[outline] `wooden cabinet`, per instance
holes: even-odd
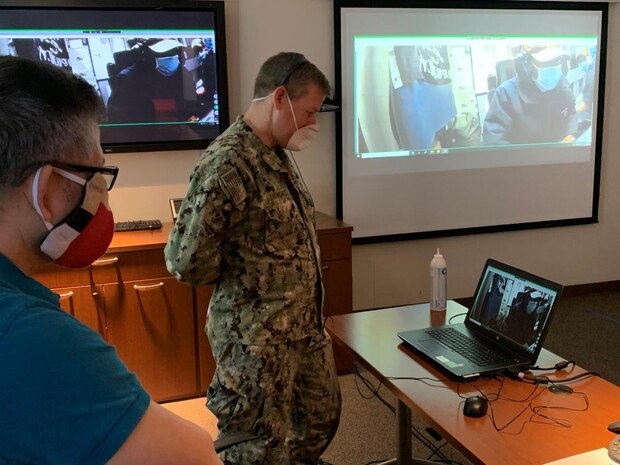
[[[76,286],[74,287],[58,288],[52,289],[60,296],[60,304],[63,309],[84,323],[103,336],[105,335],[105,312],[101,295],[97,288],[89,286]]]
[[[316,212],[316,226],[318,239],[321,251],[323,284],[325,291],[324,317],[328,318],[335,315],[352,313],[352,264],[351,257],[352,253],[351,238],[352,226],[322,213]],[[338,371],[340,373],[350,372],[352,368],[353,358],[351,351],[346,346],[334,341],[334,354]]]
[[[106,308],[106,338],[109,343],[115,346],[121,358],[137,375],[145,387],[155,399],[162,400],[181,397],[189,397],[198,393],[197,376],[197,361],[192,289],[188,286],[177,282],[175,278],[168,277],[163,279],[134,281],[123,283],[105,284],[104,289]]]
[[[189,286],[178,282],[166,271],[163,250],[171,225],[160,231],[146,231],[116,234],[107,253],[86,270],[64,270],[54,266],[45,267],[36,274],[36,278],[59,294],[61,307],[101,334],[103,338],[115,347],[120,357],[137,376],[155,400],[160,401],[191,397],[199,394],[197,340],[195,331],[194,290]]]
[[[201,393],[206,393],[208,387],[212,379],[215,368],[215,362],[212,355],[208,339],[205,332],[208,305],[213,291],[212,285],[196,288],[196,317],[198,322],[197,331],[198,350],[200,367],[200,378],[199,378]]]
[[[163,252],[172,224],[167,222],[161,230],[116,233],[107,253],[86,270],[64,270],[51,265],[38,271],[34,277],[61,295],[61,307],[101,334],[103,338],[115,347],[120,357],[137,376],[156,402],[193,397],[205,393],[212,377],[215,365],[204,329],[208,305],[213,289],[209,286],[194,288],[176,281],[166,270]],[[317,213],[317,230],[322,253],[326,303],[325,316],[352,312],[351,255],[351,227],[322,213]],[[347,348],[336,348],[336,354],[339,370],[344,371],[350,369],[351,359]]]

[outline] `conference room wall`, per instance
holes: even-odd
[[[439,247],[447,260],[449,269],[448,298],[471,297],[483,263],[490,256],[568,285],[614,281],[620,279],[620,187],[620,161],[616,147],[620,147],[620,56],[608,51],[600,209],[599,224],[357,246],[353,250],[353,300],[355,309],[365,309],[428,301],[429,263],[435,250]],[[226,0],[229,89],[232,118],[245,110],[252,97],[253,80],[260,65],[269,56],[281,50],[299,51],[320,67],[333,83],[334,68],[332,0]],[[117,220],[156,218],[170,222],[168,199],[184,196],[189,175],[200,153],[195,151],[117,154],[107,156],[107,161],[121,167],[121,174],[110,196]],[[318,210],[334,215],[336,210],[335,139],[335,113],[319,114],[320,134],[310,149],[294,155]],[[620,50],[620,5],[610,4],[608,50]]]

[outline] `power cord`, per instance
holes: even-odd
[[[511,368],[505,369],[503,373],[508,377],[512,379],[535,384],[566,384],[590,376],[600,376],[599,372],[588,371],[572,376],[561,378],[553,378],[545,374],[536,375],[530,372],[535,371],[550,371],[552,370],[556,372],[566,369],[569,365],[576,366],[575,361],[561,361],[550,367],[541,367],[537,366],[522,368]]]
[[[548,371],[552,370],[559,371],[563,370],[569,366],[569,365],[573,365],[574,368],[576,362],[572,361],[568,361],[564,360],[555,364],[553,367],[541,367],[535,366],[531,367],[527,367],[527,371],[537,370],[544,371]]]
[[[461,316],[467,315],[467,313],[465,312],[463,313],[456,314],[452,316],[448,319],[448,324],[451,324],[453,320],[454,319]]]
[[[528,422],[534,422],[543,423],[554,426],[567,427],[571,426],[570,421],[563,419],[556,419],[542,413],[545,409],[579,411],[586,411],[589,407],[589,401],[586,394],[582,392],[564,391],[567,394],[573,394],[582,397],[585,404],[583,408],[578,408],[547,405],[540,405],[534,406],[533,401],[541,395],[546,390],[538,383],[527,383],[532,385],[532,389],[524,398],[518,399],[510,398],[502,394],[505,377],[500,375],[496,375],[490,379],[499,383],[499,387],[496,392],[490,394],[483,391],[484,386],[479,386],[479,381],[470,381],[462,384],[472,385],[488,402],[489,408],[489,416],[496,431],[506,434],[517,435],[521,433]],[[493,403],[498,400],[516,403],[528,403],[515,415],[502,425],[499,425],[496,419],[493,407]],[[516,420],[529,410],[532,413],[529,418],[522,423],[518,431],[512,432],[506,431],[509,426],[513,424]],[[463,399],[467,397],[460,392],[461,384],[457,385],[457,395]],[[586,374],[575,376],[575,378],[580,378],[586,376]],[[544,422],[537,419],[539,418],[545,420]]]
[[[564,378],[551,378],[545,375],[530,376],[528,372],[521,372],[517,375],[522,380],[526,382],[530,382],[533,384],[563,384],[575,381],[582,378],[595,376],[600,377],[600,373],[589,371],[570,377]]]
[[[478,386],[474,385],[475,389],[487,400],[489,407],[489,416],[496,431],[505,433],[505,430],[511,425],[522,415],[527,411],[531,402],[543,393],[545,389],[535,385],[531,392],[527,394],[525,398],[521,399],[515,399],[507,397],[501,394],[501,392],[504,386],[504,377],[492,378],[499,383],[499,387],[496,393],[488,394],[482,391]],[[528,406],[525,407],[503,425],[498,425],[494,411],[494,402],[500,399],[509,402],[519,403],[528,402]],[[460,384],[457,390],[457,394],[462,398],[466,398],[459,392]],[[521,427],[518,432],[511,434],[519,434],[522,430],[525,423]]]
[[[532,382],[520,380],[532,385],[532,389],[524,398],[516,399],[508,397],[502,394],[505,377],[500,374],[496,374],[490,377],[475,380],[455,382],[448,380],[442,380],[430,378],[396,377],[382,378],[376,388],[365,378],[361,374],[355,365],[354,372],[372,393],[371,397],[376,397],[382,402],[394,413],[395,408],[379,395],[379,390],[383,384],[384,380],[414,380],[422,382],[430,386],[448,388],[450,383],[456,383],[456,394],[464,400],[468,395],[461,393],[461,385],[471,385],[489,402],[489,416],[496,431],[505,434],[516,435],[521,434],[527,423],[540,423],[551,426],[562,427],[572,427],[571,421],[561,418],[554,418],[543,412],[547,410],[587,411],[589,407],[589,401],[587,395],[582,392],[565,392],[568,394],[580,396],[584,402],[584,406],[580,408],[551,405],[534,405],[533,403],[546,389],[541,385],[558,381],[572,381],[589,376],[598,376],[596,372],[587,372],[560,380],[555,380],[546,376],[540,376],[542,382]],[[501,425],[496,420],[493,403],[498,400],[517,403],[528,403],[518,413]],[[451,464],[458,463],[450,460],[440,450],[445,444],[435,446],[424,436],[412,426],[412,435],[432,451],[429,460],[436,454],[443,463]],[[520,426],[517,431],[506,431],[510,426],[528,411],[532,413]],[[483,390],[491,382],[498,382],[499,386],[496,393],[488,393]],[[573,362],[561,362],[555,365],[564,368]],[[480,381],[487,381],[481,385]],[[358,391],[362,395],[358,385]]]
[[[370,380],[363,376],[359,370],[358,366],[354,363],[353,368],[353,372],[355,376],[356,387],[359,393],[363,398],[368,399],[376,398],[381,402],[395,415],[395,408],[378,393],[383,384],[383,380],[387,379],[391,380],[396,379],[404,379],[406,378],[381,378],[377,387],[373,386]],[[462,463],[449,459],[440,449],[448,443],[446,442],[437,447],[425,436],[412,425],[412,436],[422,443],[431,453],[428,460],[436,454],[440,460],[436,463],[443,463],[447,465],[462,465]],[[358,379],[363,383],[366,388],[370,391],[371,395],[367,396],[362,392],[358,383]],[[423,382],[435,382],[440,383],[446,381],[429,378],[417,379]],[[369,464],[374,463],[378,462],[369,462]]]
[[[525,380],[544,384],[556,381],[570,381],[572,378],[565,378],[562,380],[551,380],[548,376],[544,375],[537,376],[531,375],[531,371],[561,371],[565,369],[570,365],[575,366],[575,362],[565,360],[557,363],[551,367],[544,367],[534,366],[526,367],[508,368],[503,370],[503,374],[514,380]],[[596,372],[590,372],[594,375],[598,375]],[[580,375],[581,378],[586,375]]]

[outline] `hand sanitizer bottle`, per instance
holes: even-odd
[[[431,291],[430,308],[431,310],[440,311],[446,310],[447,271],[447,265],[444,258],[440,253],[438,248],[436,253],[430,263]]]

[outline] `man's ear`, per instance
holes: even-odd
[[[34,195],[36,199],[41,214],[46,222],[52,223],[54,208],[54,200],[50,195],[50,181],[53,171],[52,167],[49,165],[44,165],[39,171],[38,177],[35,173],[32,177],[32,182],[31,197],[32,207],[36,210]]]
[[[286,90],[284,86],[278,86],[274,91],[274,105],[277,110],[281,110],[282,109],[282,105],[287,104],[287,94]]]

